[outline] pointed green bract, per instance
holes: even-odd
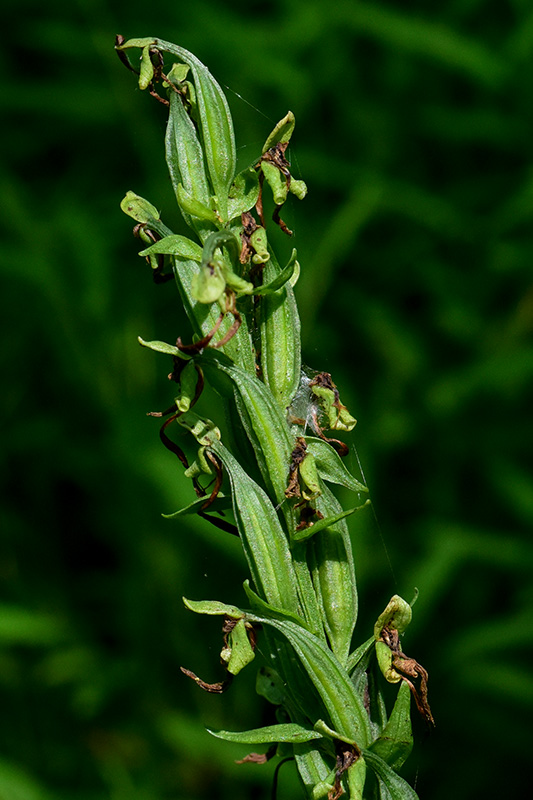
[[[313,740],[322,738],[321,734],[313,730],[294,723],[284,723],[265,727],[257,729],[240,732],[220,731],[213,731],[208,729],[210,734],[218,738],[233,742],[245,744],[261,744],[286,742],[294,744],[308,742]]]

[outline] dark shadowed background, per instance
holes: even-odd
[[[205,695],[178,671],[182,663],[209,680],[220,680],[218,627],[183,610],[181,595],[240,603],[246,572],[237,542],[200,520],[178,525],[160,517],[193,498],[174,457],[159,444],[157,421],[144,415],[173,401],[164,358],[138,348],[136,336],[172,341],[188,331],[173,284],[155,287],[118,203],[129,188],[161,208],[168,225],[183,233],[164,164],[165,109],[140,90],[113,53],[114,36],[159,36],[193,50],[226,88],[234,117],[241,166],[254,160],[273,125],[290,107],[298,119],[291,152],[294,174],[308,182],[309,198],[287,209],[295,240],[278,242],[281,260],[296,245],[303,272],[297,288],[307,365],[331,372],[358,423],[353,440],[373,497],[375,513],[351,519],[362,604],[357,642],[367,639],[373,622],[392,594],[420,594],[403,648],[428,668],[436,730],[429,738],[417,723],[418,742],[404,773],[426,800],[510,797],[520,790],[530,754],[533,622],[533,482],[531,478],[533,366],[533,10],[528,0],[329,2],[310,0],[161,3],[92,0],[22,0],[3,12],[4,32],[0,51],[3,154],[0,170],[2,369],[2,456],[0,654],[0,797],[4,800],[225,800],[268,796],[274,766],[236,765],[247,749],[212,739],[204,729],[258,727],[268,712],[255,693],[253,664],[223,697]],[[289,764],[280,771],[279,799],[301,796]]]

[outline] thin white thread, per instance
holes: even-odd
[[[259,114],[269,121],[270,123],[275,124],[271,118],[257,107],[249,101],[236,91],[229,86],[223,83],[224,88],[231,92],[235,96],[254,110]]]
[[[386,558],[395,586],[397,586],[398,582],[396,576],[389,553],[377,515],[374,504],[371,502],[371,507],[374,524],[378,533],[379,538],[385,554]],[[352,444],[351,448],[356,458],[359,470],[363,480],[363,484],[368,487],[367,481],[363,469],[356,447]]]

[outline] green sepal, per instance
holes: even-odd
[[[199,273],[193,279],[191,286],[192,294],[199,303],[213,303],[220,299],[227,285],[236,292],[250,294],[253,289],[253,285],[233,272],[227,261],[217,250],[227,248],[234,259],[238,261],[239,245],[236,236],[228,229],[212,232],[206,239],[202,253],[202,261]]]
[[[222,270],[223,265],[221,259],[215,256],[209,264],[202,263],[198,271],[193,277],[191,283],[191,296],[198,302],[204,304],[211,304],[218,301],[222,296],[226,287],[226,280]]]
[[[240,294],[244,294],[249,295],[253,293],[253,284],[235,273],[229,268],[225,267],[224,274],[227,286],[239,295]]]
[[[316,522],[312,525],[297,532],[292,536],[292,541],[296,542],[300,542],[308,539],[320,531],[332,527],[334,524],[369,505],[370,501],[366,501],[365,503],[359,506],[340,512],[336,514],[320,520]]]
[[[144,37],[142,38],[130,39],[115,47],[116,50],[124,50],[132,48],[143,48],[152,45],[156,45],[156,40],[152,37]]]
[[[213,471],[210,464],[205,456],[205,446],[199,448],[196,459],[184,472],[184,477],[191,479],[197,478],[201,475],[212,475]]]
[[[293,194],[300,200],[304,199],[307,193],[307,186],[304,181],[299,179],[294,179],[291,175],[291,179],[289,185],[289,191]]]
[[[396,771],[399,770],[411,753],[413,746],[413,736],[410,716],[411,694],[409,686],[406,682],[401,682],[395,704],[388,721],[378,738],[372,743],[370,750],[380,757]]]
[[[322,439],[314,437],[305,437],[308,452],[314,456],[320,476],[324,481],[342,486],[356,492],[368,492],[368,487],[356,480],[348,470],[336,450],[327,442]]]
[[[225,664],[227,671],[233,675],[236,675],[255,658],[255,655],[249,639],[245,621],[244,619],[239,619],[228,635],[228,646],[223,649],[221,653],[221,659]]]
[[[202,259],[202,248],[197,243],[182,235],[172,234],[161,239],[139,253],[140,256],[150,256],[160,254],[189,259],[200,263]]]
[[[257,171],[253,167],[249,167],[237,174],[230,188],[228,196],[228,219],[229,221],[252,209],[256,205],[259,195],[259,179]]]
[[[159,211],[148,201],[130,190],[129,190],[121,202],[120,207],[123,212],[141,224],[147,224],[160,219]]]
[[[287,181],[276,165],[269,161],[261,161],[261,169],[267,182],[271,189],[274,201],[277,206],[281,206],[286,201],[288,190]]]
[[[293,112],[288,111],[284,118],[279,121],[269,135],[263,147],[262,152],[263,155],[270,149],[279,143],[285,143],[289,142],[295,127],[295,118]]]
[[[385,789],[381,793],[381,797],[385,797],[389,800],[418,800],[418,796],[409,784],[402,778],[381,758],[370,750],[363,750],[363,754],[367,766],[371,768],[377,777],[381,788]]]
[[[193,412],[190,411],[177,418],[177,422],[192,434],[200,445],[211,447],[220,440],[221,436],[219,428],[209,419],[200,417]]]
[[[402,679],[402,677],[393,666],[393,654],[388,645],[381,641],[376,641],[375,646],[377,661],[382,674],[389,683],[399,683]]]
[[[217,731],[207,730],[210,734],[218,738],[237,743],[246,744],[258,744],[287,743],[295,744],[308,742],[314,740],[323,738],[321,734],[314,730],[295,723],[282,723],[241,732]]]
[[[169,83],[163,82],[164,87],[171,83],[172,85],[179,86],[185,82],[190,69],[189,65],[182,63],[174,62],[170,70],[166,74]],[[192,87],[192,84],[188,85]]]
[[[270,254],[268,250],[268,239],[266,229],[261,226],[257,226],[250,236],[250,244],[256,252],[252,259],[253,264],[265,264],[270,258]]]
[[[176,400],[176,404],[179,411],[183,413],[188,411],[195,396],[198,380],[198,373],[193,361],[191,360],[181,372],[179,377],[180,391],[180,395]]]
[[[290,279],[289,278],[289,283],[291,287],[294,287],[298,281],[301,271],[300,263],[297,260],[294,265],[294,271]]]
[[[175,512],[168,514],[162,514],[161,516],[166,519],[172,519],[187,515],[192,515],[202,511],[202,507],[206,502],[206,497],[200,497],[195,500],[183,508]],[[215,500],[210,503],[208,510],[209,514],[226,510],[231,507],[232,504],[231,497],[223,494],[220,491]]]
[[[275,670],[267,666],[263,666],[258,670],[256,680],[256,692],[272,704],[278,706],[284,703],[286,695],[284,682]]]
[[[214,257],[217,249],[224,247],[228,249],[233,257],[238,260],[240,249],[239,241],[234,233],[228,229],[223,229],[214,232],[209,235],[205,241],[202,253],[202,262],[206,264],[210,263]]]
[[[196,601],[183,597],[184,606],[195,613],[212,616],[223,616],[234,619],[245,619],[246,613],[237,607],[217,601],[206,600],[202,601]]]
[[[321,489],[316,464],[314,457],[311,453],[307,452],[299,465],[299,473],[301,481],[304,485],[301,488],[303,499],[309,501],[314,499],[321,494]]]
[[[140,67],[140,71],[138,84],[140,90],[144,90],[148,87],[152,80],[154,75],[154,69],[150,55],[150,45],[145,45],[142,49]]]
[[[202,221],[206,221],[215,224],[221,224],[215,212],[215,211],[193,196],[179,182],[176,194],[180,208],[185,214]]]
[[[394,595],[376,621],[374,628],[374,636],[376,640],[380,639],[384,627],[398,631],[399,635],[403,633],[411,622],[412,616],[412,610],[411,605],[398,595]]]
[[[140,345],[154,351],[180,358],[181,359],[187,361],[192,357],[184,353],[177,347],[161,341],[156,340],[152,341],[145,341],[139,335],[138,340]]]
[[[328,423],[328,430],[339,430],[349,432],[355,427],[357,421],[342,404],[332,389],[324,386],[314,385],[310,387],[313,395],[318,398],[321,408],[325,415]]]

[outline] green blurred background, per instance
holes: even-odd
[[[129,188],[161,207],[166,223],[182,233],[162,154],[166,110],[138,89],[113,52],[114,36],[160,36],[193,50],[228,90],[242,166],[253,160],[274,123],[291,108],[298,119],[292,154],[293,172],[308,182],[309,196],[286,211],[296,236],[278,243],[281,259],[295,244],[303,268],[298,292],[307,365],[331,372],[359,424],[353,437],[376,509],[352,523],[361,597],[360,642],[391,595],[421,593],[403,647],[430,671],[430,699],[438,727],[430,737],[417,723],[418,743],[404,773],[424,799],[509,797],[525,785],[533,695],[531,672],[533,633],[533,483],[531,478],[533,343],[533,10],[529,0],[330,2],[308,0],[160,3],[90,0],[24,0],[3,11],[4,42],[0,52],[3,155],[0,171],[3,361],[0,654],[0,799],[5,800],[186,800],[267,797],[274,766],[234,765],[247,749],[211,739],[203,727],[241,729],[272,720],[255,693],[252,666],[223,697],[205,695],[178,671],[182,663],[209,680],[219,680],[219,626],[183,611],[181,595],[240,603],[246,572],[237,542],[200,520],[179,526],[160,517],[192,497],[175,458],[158,444],[158,423],[144,415],[172,402],[165,359],[137,347],[136,336],[171,340],[188,332],[173,285],[154,286],[118,204]],[[290,765],[280,771],[279,799],[301,796]]]

